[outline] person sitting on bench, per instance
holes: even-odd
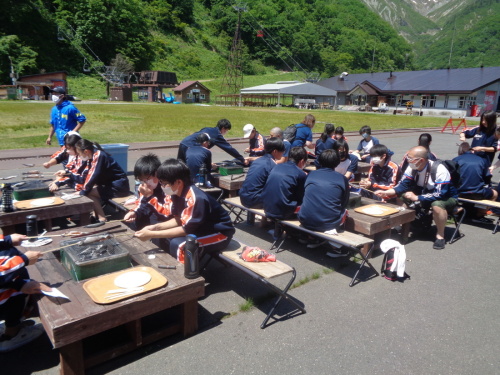
[[[226,248],[234,235],[235,229],[229,215],[215,199],[198,188],[191,181],[190,170],[184,162],[176,159],[168,159],[159,166],[156,174],[165,194],[172,197],[172,212],[173,218],[167,221],[144,227],[142,230],[135,232],[135,236],[144,241],[154,238],[165,238],[169,243],[169,251],[172,256],[177,256],[178,250],[182,248],[188,234],[196,235],[200,244],[203,248],[205,253],[220,251]]]
[[[51,288],[34,280],[31,280],[26,267],[36,263],[41,254],[39,251],[26,251],[24,254],[14,247],[20,244],[22,240],[26,239],[25,235],[15,233],[7,236],[0,235],[0,321],[4,321],[0,326],[4,325],[3,333],[0,337],[0,353],[8,352],[24,345],[32,341],[41,335],[44,331],[42,324],[31,325],[23,324],[22,320],[29,312],[29,308],[33,307],[29,302],[29,295],[34,294],[38,294],[44,291],[51,291]]]
[[[335,170],[340,161],[338,154],[335,150],[325,150],[319,157],[320,169],[310,172],[306,180],[305,187],[305,193],[302,204],[298,213],[298,218],[302,226],[307,229],[320,232],[329,232],[334,233],[346,219],[346,209],[349,199],[349,184],[347,178]],[[311,245],[310,248],[315,247],[315,243]]]
[[[386,146],[381,144],[377,144],[372,147],[370,151],[371,161],[371,167],[367,179],[362,179],[360,182],[360,187],[366,190],[361,190],[361,195],[366,197],[373,198],[375,195],[367,190],[386,190],[394,188],[400,179],[400,170],[398,165],[391,161],[391,156],[390,152]],[[387,201],[396,201],[396,195],[383,199]],[[376,195],[375,199],[379,199]]]
[[[267,217],[281,220],[288,219],[293,217],[297,208],[302,202],[304,194],[304,185],[307,176],[303,169],[307,161],[307,153],[305,149],[301,147],[293,147],[290,152],[288,161],[273,168],[269,175],[262,194],[263,200],[263,207]]]
[[[315,154],[316,158],[314,161],[315,166],[318,168],[320,167],[318,160],[319,155],[326,149],[334,149],[336,142],[333,136],[335,129],[334,124],[326,123],[325,126],[324,131],[320,137],[316,142],[315,149]]]
[[[250,157],[259,157],[265,154],[265,139],[257,130],[252,124],[246,124],[243,128],[244,133],[243,137],[249,139],[249,147],[244,150],[244,153],[248,153]]]
[[[451,177],[449,171],[443,164],[439,164],[434,177],[431,172],[434,161],[429,160],[428,150],[425,147],[417,146],[409,150],[408,155],[409,166],[404,173],[404,177],[396,187],[388,190],[379,190],[375,191],[376,195],[382,198],[387,198],[396,195],[400,196],[410,204],[416,204],[426,211],[430,209],[432,212],[432,217],[437,229],[436,239],[433,246],[434,249],[439,250],[444,249],[445,245],[444,233],[448,214],[452,214],[458,202],[456,189],[451,182]]]
[[[269,175],[272,169],[277,165],[275,160],[281,158],[285,149],[282,139],[276,138],[271,138],[266,142],[265,149],[265,155],[255,160],[251,165],[239,193],[241,202],[245,207],[252,208],[263,208],[263,201],[262,194]],[[247,216],[247,224],[253,224],[253,216],[249,213]]]
[[[349,147],[347,141],[343,139],[339,139],[335,144],[334,148],[338,153],[340,161],[338,165],[335,170],[346,177],[350,181],[354,179],[354,174],[356,173],[358,165],[358,158],[354,155],[349,152]]]
[[[134,174],[136,181],[140,182],[138,190],[139,195],[136,206],[125,215],[124,221],[131,223],[135,222],[135,229],[139,230],[148,225],[169,220],[171,213],[171,197],[164,194],[162,189],[156,176],[156,172],[161,163],[157,155],[150,153],[140,157],[135,164],[134,169]]]
[[[489,174],[488,163],[487,159],[475,154],[471,152],[471,146],[467,141],[460,144],[458,151],[458,156],[453,159],[460,167],[460,185],[457,190],[460,198],[475,200],[491,200],[496,201],[499,195],[497,191],[485,185]],[[486,210],[476,210],[476,217],[471,220],[476,223],[491,224],[492,220],[485,218]]]

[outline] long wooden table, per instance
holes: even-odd
[[[152,267],[169,279],[167,285],[155,290],[107,305],[95,304],[82,287],[83,282],[74,281],[60,262],[58,252],[45,254],[34,266],[30,267],[30,276],[34,279],[56,287],[72,300],[54,299],[43,296],[38,302],[41,321],[54,348],[58,348],[60,353],[60,374],[84,374],[85,369],[167,336],[180,333],[186,336],[193,334],[198,329],[198,299],[204,295],[204,279],[200,277],[191,280],[184,277],[184,267],[175,259],[162,251],[150,242],[144,242],[132,237],[133,232],[128,229],[129,236],[115,237],[119,242],[128,249],[134,264]],[[35,249],[42,251],[58,247],[62,237],[54,237],[52,244]],[[157,265],[173,265],[178,269],[159,269]],[[154,316],[161,313],[171,313],[169,318]],[[65,231],[57,231],[49,234],[60,234]],[[95,229],[104,229],[112,223]],[[147,258],[152,254],[156,255],[154,259]]]
[[[406,209],[387,216],[378,217],[356,212],[354,209],[349,209],[349,215],[346,222],[346,230],[353,231],[369,236],[370,238],[374,238],[376,234],[386,231],[388,231],[397,226],[402,226],[402,232],[403,242],[407,241],[411,223],[415,218],[415,211],[410,209]],[[361,200],[361,205],[376,204],[382,204],[390,207],[397,208],[400,206],[380,202],[373,199],[362,197]]]
[[[86,225],[90,223],[90,214],[93,209],[93,204],[92,200],[84,196],[79,197],[79,198],[67,200],[64,204],[54,206],[42,207],[16,211],[7,213],[0,212],[0,226],[4,234],[11,234],[15,232],[15,225],[19,224],[26,223],[26,216],[31,215],[36,215],[38,221],[43,221],[46,231],[52,231],[52,219],[56,218],[67,217],[78,214],[80,215],[80,225]]]

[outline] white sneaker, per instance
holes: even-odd
[[[25,345],[39,337],[44,331],[42,324],[38,324],[31,326],[25,326],[21,327],[20,331],[16,336],[9,340],[0,341],[0,353],[7,352],[11,351]]]
[[[315,243],[311,243],[307,244],[306,248],[313,249],[319,247],[326,243],[328,241],[322,241]]]

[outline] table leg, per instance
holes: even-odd
[[[80,226],[84,226],[90,224],[90,212],[84,212],[80,214]]]
[[[402,240],[403,244],[406,244],[408,240],[411,224],[410,222],[409,222],[402,225],[402,230],[401,234],[402,236]]]
[[[46,219],[45,218],[44,223],[45,230],[49,232],[52,231],[52,219]]]
[[[84,375],[85,372],[83,354],[83,347],[81,341],[77,341],[77,342],[69,344],[60,348],[60,375]]]
[[[182,306],[182,332],[184,337],[190,336],[196,332],[198,328],[198,303],[197,299],[185,302]]]

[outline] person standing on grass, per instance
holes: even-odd
[[[50,121],[51,127],[48,138],[46,140],[46,145],[51,145],[53,136],[55,133],[60,146],[64,146],[64,136],[71,131],[79,132],[85,123],[87,118],[66,98],[66,90],[62,87],[57,87],[51,90],[52,94],[52,100],[55,104],[51,112],[51,119]]]
[[[224,135],[232,128],[230,121],[226,119],[220,119],[218,122],[216,127],[206,127],[184,138],[181,142],[179,146],[177,158],[185,163],[186,161],[186,152],[189,147],[197,145],[197,138],[200,133],[206,133],[210,139],[209,149],[215,145],[239,161],[243,164],[246,164],[245,158],[225,140]]]

